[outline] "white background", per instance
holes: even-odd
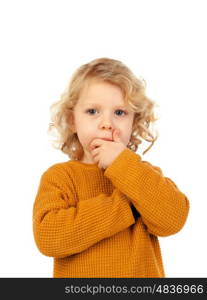
[[[42,172],[52,164],[69,160],[66,155],[52,147],[47,131],[49,120],[49,106],[58,100],[75,69],[84,63],[99,57],[108,57],[121,60],[138,76],[143,77],[147,83],[147,93],[159,106],[157,128],[160,134],[158,141],[142,159],[160,167],[166,177],[170,177],[189,198],[191,206],[186,224],[180,232],[172,236],[159,238],[165,267],[166,277],[207,277],[207,259],[206,230],[207,226],[206,209],[207,194],[206,189],[206,107],[207,93],[206,89],[207,63],[206,29],[207,25],[205,1],[175,0],[106,0],[102,1],[82,0],[67,1],[59,0],[42,1],[21,0],[17,1],[5,0],[0,3],[0,52],[0,103],[1,149],[0,162],[1,172],[0,229],[1,234],[0,259],[0,277],[52,277],[53,259],[40,254],[34,242],[32,228],[32,208]]]

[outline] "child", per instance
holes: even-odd
[[[90,277],[98,278],[149,277],[165,277],[161,253],[158,238],[175,234],[184,226],[189,212],[189,200],[178,188],[172,180],[163,176],[161,169],[152,165],[148,162],[142,161],[141,156],[135,153],[142,139],[154,143],[155,139],[149,127],[156,119],[153,112],[154,104],[145,94],[145,87],[142,81],[135,76],[130,69],[121,62],[117,60],[106,58],[100,58],[83,65],[74,73],[69,85],[61,96],[61,100],[52,105],[52,122],[49,129],[55,128],[59,136],[59,147],[71,160],[52,165],[42,174],[33,209],[33,229],[35,241],[40,252],[45,255],[54,258],[54,267],[53,276],[65,278]]]

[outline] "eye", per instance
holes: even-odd
[[[116,109],[116,114],[120,116],[128,114],[127,113],[127,112],[123,110],[119,109],[117,111]],[[117,112],[118,112],[118,113],[117,114]]]
[[[85,112],[88,113],[92,115],[94,115],[94,112],[97,110],[95,109],[89,109]]]

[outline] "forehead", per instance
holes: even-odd
[[[85,83],[81,91],[79,99],[79,103],[82,104],[99,104],[109,102],[109,103],[113,103],[119,105],[125,105],[123,95],[121,88],[113,84],[95,79],[91,79]]]

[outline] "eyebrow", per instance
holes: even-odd
[[[87,103],[83,103],[84,106],[95,106],[99,107],[102,106],[102,105],[98,103],[89,102]],[[128,108],[126,106],[121,104],[122,105],[115,105],[114,108]]]

